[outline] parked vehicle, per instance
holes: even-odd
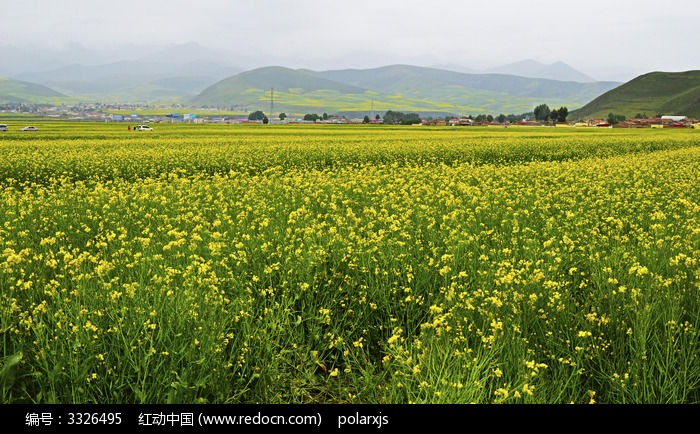
[[[8,131],[8,128],[6,124],[0,124],[0,131]]]
[[[26,126],[22,128],[21,127],[20,131],[37,131],[38,129],[37,127],[31,126]]]
[[[154,129],[147,125],[137,125],[135,128],[136,130],[141,131],[150,131]]]

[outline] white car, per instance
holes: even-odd
[[[137,125],[135,128],[136,130],[141,131],[150,131],[154,129],[147,125]]]
[[[0,131],[8,131],[8,128],[6,124],[0,124]]]
[[[37,131],[38,129],[37,127],[31,126],[26,126],[22,128],[21,127],[20,131]]]

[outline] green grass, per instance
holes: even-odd
[[[700,117],[700,71],[689,71],[676,73],[656,72],[643,75],[602,95],[579,109],[572,111],[570,119],[594,119],[599,118],[606,119],[609,113],[621,115],[632,118],[639,114],[645,114],[650,117],[659,115],[684,115],[690,117]]]
[[[65,96],[47,87],[32,83],[6,78],[0,76],[0,102],[5,102],[16,103],[20,102],[27,103],[36,103],[40,102],[49,103],[58,103]]]
[[[696,181],[700,163],[697,133],[691,130],[589,130],[542,128],[446,128],[362,126],[162,125],[150,132],[128,132],[122,125],[46,122],[32,135],[12,130],[0,136],[0,288],[0,402],[13,403],[698,403],[700,291],[700,188]]]

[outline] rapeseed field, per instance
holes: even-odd
[[[153,131],[133,133],[120,124],[48,122],[30,135],[11,131],[0,138],[0,403],[374,403],[587,404],[700,403],[700,132],[685,130],[341,126],[157,125]]]

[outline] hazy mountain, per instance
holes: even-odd
[[[578,118],[582,119],[599,118],[606,119],[610,113],[621,115],[631,118],[639,114],[644,114],[648,116],[663,115],[683,115],[693,117],[700,117],[700,71],[688,71],[686,72],[654,72],[642,75],[609,91],[604,93],[579,109],[572,111],[570,118]]]
[[[225,52],[204,47],[196,43],[187,43],[175,45],[167,46],[152,52],[139,55],[136,60],[153,63],[172,64],[178,65],[199,62],[210,64],[220,64],[229,68],[236,64],[235,59],[233,59]]]
[[[530,78],[539,78],[560,81],[572,81],[584,83],[596,82],[597,80],[575,69],[569,65],[563,62],[557,62],[550,64],[544,64],[534,60],[528,59],[504,65],[483,69],[477,69],[455,64],[451,64],[435,65],[434,68],[441,69],[470,74],[499,74],[512,75]]]
[[[471,74],[476,74],[483,73],[485,71],[457,64],[436,64],[431,66],[431,68],[451,71],[456,72]]]
[[[94,65],[113,63],[124,60],[133,60],[147,55],[157,50],[129,45],[118,48],[94,50],[87,49],[80,45],[75,43],[59,49],[50,49],[39,47],[19,47],[0,45],[0,75],[18,79],[19,76],[43,71],[59,69],[73,64]]]
[[[94,66],[79,64],[75,64],[52,70],[19,75],[22,80],[46,85],[72,96],[89,96],[109,99],[114,97],[130,100],[150,100],[165,96],[169,98],[182,97],[191,97],[196,95],[212,83],[238,71],[233,68],[217,64],[191,61],[183,64],[155,62],[144,60],[134,60]],[[145,85],[151,86],[153,90],[145,93],[143,91]]]
[[[157,48],[134,46],[92,51],[76,44],[57,50],[21,50],[0,45],[0,73],[20,81],[44,86],[69,97],[73,101],[190,103],[196,105],[236,108],[240,110],[276,108],[294,113],[315,112],[352,112],[398,110],[425,113],[476,114],[523,113],[542,103],[552,106],[567,106],[570,110],[581,107],[619,84],[615,82],[594,82],[562,63],[544,65],[530,60],[504,66],[499,70],[510,73],[477,72],[463,68],[457,72],[455,67],[431,68],[402,65],[394,65],[378,68],[317,71],[279,67],[266,67],[242,72],[236,65],[246,64],[247,60],[192,43]],[[15,91],[11,97],[20,98]],[[538,75],[551,78],[531,77]]]
[[[580,107],[619,84],[611,82],[581,83],[529,78],[500,74],[469,74],[439,69],[404,65],[393,65],[380,68],[316,71],[276,67],[260,68],[233,76],[211,86],[190,102],[196,105],[207,106],[252,107],[268,108],[274,97],[274,108],[298,113],[321,108],[325,111],[367,111],[371,106],[378,111],[393,110],[425,112],[515,114],[528,112],[541,103],[572,108]]]
[[[44,63],[25,62],[23,72],[15,72],[11,77],[24,81],[42,84],[74,97],[90,99],[132,101],[145,101],[183,99],[191,98],[213,83],[240,71],[228,57],[219,52],[207,49],[196,44],[184,44],[171,46],[155,51],[143,48],[133,49],[130,54],[132,58],[108,63],[94,63],[93,52],[77,46],[70,50],[70,55],[58,59],[55,54],[48,56]],[[49,64],[61,66],[46,69]],[[69,60],[75,60],[71,63],[65,63]],[[15,51],[11,55],[18,56]]]
[[[570,81],[586,83],[595,82],[596,80],[577,70],[563,62],[557,62],[550,64],[544,64],[534,60],[524,60],[521,61],[489,69],[483,72],[490,73],[495,73],[513,75],[524,77],[539,78],[561,81]]]
[[[393,65],[379,68],[360,70],[338,70],[315,73],[320,77],[352,85],[382,92],[393,92],[410,93],[416,96],[429,97],[437,92],[444,91],[449,92],[449,86],[459,86],[476,90],[495,92],[522,97],[563,98],[573,98],[574,102],[584,103],[600,94],[601,90],[605,91],[619,84],[609,82],[583,83],[524,77],[504,74],[470,74],[438,69],[405,65]]]
[[[317,92],[325,94],[328,99],[336,95],[363,94],[365,89],[318,77],[314,72],[305,70],[297,70],[276,66],[260,68],[238,74],[220,81],[209,87],[191,101],[192,104],[200,106],[245,106],[256,107],[266,104],[277,94],[278,108],[291,107],[290,100],[295,96],[305,96],[310,101],[309,106],[320,107],[322,102],[318,100]]]

